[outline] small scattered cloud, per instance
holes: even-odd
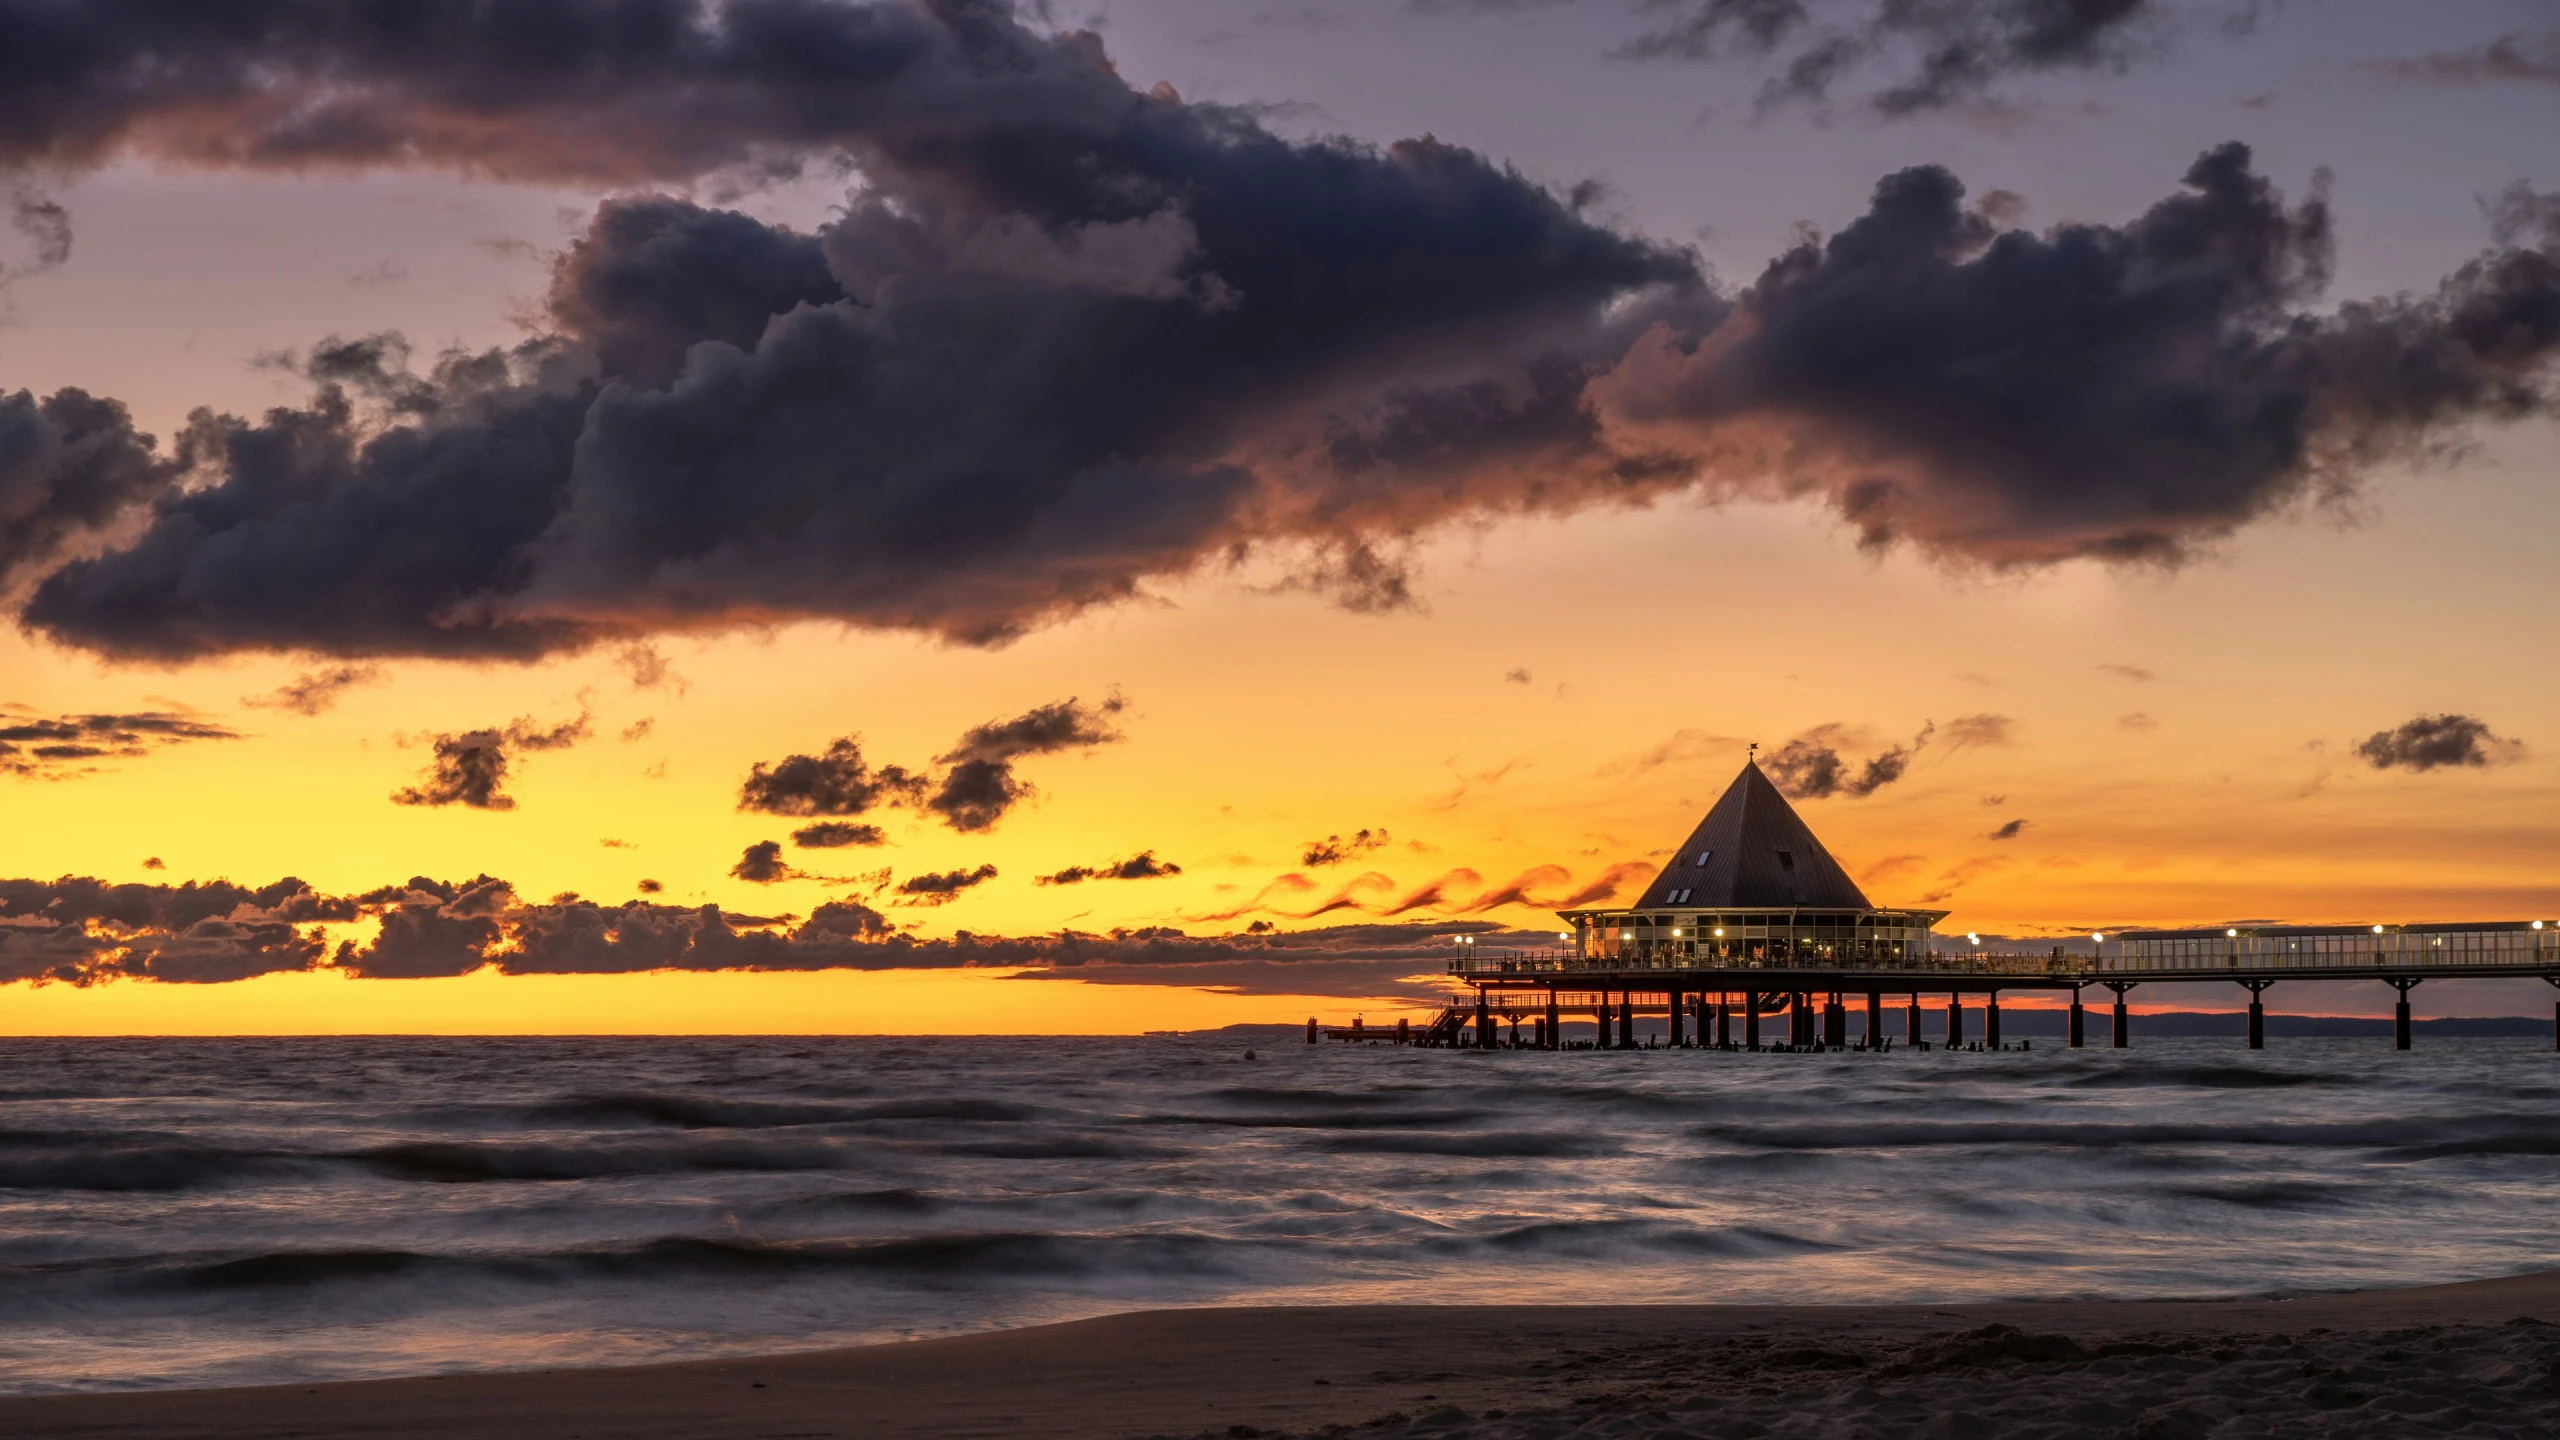
[[[25,778],[66,779],[97,772],[99,761],[138,758],[175,745],[243,738],[237,731],[178,712],[97,713],[47,716],[18,705],[0,706],[0,772]]]
[[[1390,843],[1391,838],[1387,830],[1382,827],[1376,829],[1362,828],[1347,839],[1337,833],[1322,840],[1307,842],[1302,848],[1301,865],[1312,868],[1330,866],[1363,856]]]
[[[2156,673],[2148,668],[2129,664],[2102,663],[2093,667],[2098,671],[2118,678],[2137,683],[2151,682],[2157,678]]]
[[[2420,772],[2443,768],[2466,767],[2478,768],[2514,762],[2524,757],[2522,743],[2496,735],[2483,720],[2465,714],[2420,715],[2393,729],[2376,732],[2357,745],[2354,753],[2378,771],[2397,768]]]
[[[627,646],[616,655],[616,663],[624,672],[632,688],[643,691],[667,689],[680,696],[689,693],[689,682],[675,672],[667,658],[651,643],[639,642]]]
[[[664,888],[661,882],[654,879],[644,878],[637,881],[635,888],[640,894],[661,894]]]
[[[1980,796],[1980,804],[1987,808],[1996,808],[2005,804],[2008,797],[2004,794]]]
[[[1630,881],[1652,874],[1657,867],[1645,862],[1625,862],[1611,867],[1587,884],[1563,897],[1550,908],[1566,909],[1594,903],[1617,896]]]
[[[796,830],[791,835],[792,842],[801,848],[828,849],[850,847],[874,847],[886,844],[887,836],[880,826],[839,821],[824,821]]]
[[[2158,721],[2149,713],[2136,711],[2119,716],[2115,724],[2122,730],[2138,733],[2150,733],[2158,728]]]
[[[2015,720],[2007,715],[1986,712],[1955,717],[1938,732],[1939,742],[1949,750],[1958,752],[1975,748],[2003,748],[2014,744]]]
[[[1595,773],[1602,778],[1618,778],[1642,775],[1669,765],[1684,764],[1743,748],[1748,743],[1744,738],[1685,728],[1674,733],[1652,749],[1605,764]]]
[[[1532,684],[1533,678],[1531,671],[1524,667],[1514,667],[1506,672],[1504,678],[1507,683],[1522,685]]]
[[[638,848],[634,843],[617,838],[608,837],[600,839],[599,844],[604,848],[618,850],[628,850]]]
[[[1999,683],[1994,677],[1978,672],[1958,672],[1954,678],[1962,683],[1982,687],[1992,687]]]
[[[1781,792],[1798,800],[1836,797],[1863,798],[1903,778],[1914,756],[1929,743],[1936,727],[1928,724],[1907,744],[1892,747],[1860,763],[1844,758],[1842,747],[1856,748],[1859,735],[1840,723],[1825,723],[1802,733],[1759,761]]]
[[[397,283],[408,278],[409,272],[406,267],[395,261],[386,259],[355,273],[349,277],[349,283],[361,287],[378,287]]]
[[[2022,818],[2014,818],[1995,829],[1986,838],[1995,841],[2008,841],[2016,838],[2029,828],[2031,822]]]
[[[141,863],[143,869],[155,871],[165,870],[166,866],[163,860],[157,856],[151,856]]]
[[[1076,866],[1036,878],[1035,883],[1042,886],[1068,885],[1097,880],[1136,880],[1168,877],[1182,874],[1182,867],[1176,863],[1158,860],[1151,848],[1129,858],[1094,866]]]
[[[929,873],[912,876],[897,886],[898,893],[908,898],[903,903],[914,906],[936,906],[948,903],[964,892],[996,877],[999,871],[993,864],[981,864],[973,870],[957,870]]]
[[[1009,811],[1035,794],[1034,788],[1014,775],[1014,765],[1024,758],[1116,742],[1123,738],[1110,722],[1126,705],[1116,693],[1097,706],[1086,706],[1075,698],[1043,706],[1008,721],[989,722],[966,732],[952,750],[938,757],[937,762],[950,767],[923,808],[941,816],[948,828],[968,834],[990,831]]]
[[[241,703],[246,707],[280,709],[307,717],[320,715],[333,708],[348,690],[384,681],[387,677],[381,666],[369,665],[339,665],[304,673],[274,691],[262,696],[243,697]]]
[[[925,777],[894,764],[874,770],[863,755],[858,734],[837,739],[820,755],[793,754],[776,763],[756,762],[741,787],[738,810],[803,818],[861,815],[874,807],[921,799],[928,785]]]
[[[2401,82],[2463,87],[2500,84],[2518,84],[2560,87],[2560,29],[2537,33],[2516,31],[2480,45],[2413,56],[2363,62],[2356,67],[2361,71]]]
[[[509,750],[542,751],[570,748],[591,735],[591,715],[584,709],[573,719],[545,727],[524,716],[513,721],[506,727],[432,736],[433,758],[420,783],[395,792],[391,797],[395,804],[416,807],[441,807],[458,804],[468,808],[509,812],[517,802],[503,791],[510,772]]]
[[[1872,887],[1887,884],[1925,868],[1928,857],[1916,854],[1901,854],[1886,857],[1867,867],[1857,876],[1860,887]]]
[[[620,739],[625,743],[635,743],[649,738],[654,731],[654,716],[645,716],[623,728],[620,733]]]
[[[756,884],[771,884],[803,877],[801,873],[782,860],[782,847],[779,842],[768,840],[750,844],[728,873],[735,878]]]

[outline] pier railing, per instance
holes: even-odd
[[[1908,954],[1861,956],[1805,952],[1748,956],[1683,953],[1673,947],[1625,949],[1614,955],[1586,956],[1567,949],[1512,950],[1466,945],[1448,963],[1448,974],[1459,978],[1574,973],[1808,971],[1992,977],[2013,976],[2092,983],[2112,978],[2207,978],[2216,972],[2297,972],[2329,978],[2358,971],[2419,972],[2442,970],[2560,974],[2560,927],[2530,922],[2368,927],[2267,927],[2250,930],[2133,932],[2098,942],[2097,952],[2024,953],[1965,946]]]

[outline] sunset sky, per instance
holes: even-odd
[[[1758,744],[1872,899],[1952,910],[1942,929],[2034,938],[2151,924],[2524,919],[2560,914],[2560,36],[2544,3],[1999,3],[1890,11],[1867,1],[1411,0],[1407,3],[524,0],[414,7],[238,4],[226,16],[0,0],[0,604],[0,993],[0,1032],[1116,1032],[1381,1013],[1430,1001],[1435,939],[1463,925],[1535,938],[1570,899],[1633,893]],[[2545,1013],[2546,985],[2422,987],[2421,1013]],[[2277,1008],[2376,1012],[2380,989],[2280,987]],[[2137,1000],[2230,1009],[2209,990]]]

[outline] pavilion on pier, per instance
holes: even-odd
[[[1874,906],[1833,857],[1755,761],[1751,759],[1632,906],[1559,911],[1574,928],[1576,954],[1585,961],[1711,965],[1720,961],[1778,967],[1851,968],[1919,962],[1931,949],[1931,929],[1948,911]]]

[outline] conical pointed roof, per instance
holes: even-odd
[[[1632,908],[1679,906],[1702,908],[1784,909],[1793,907],[1863,909],[1874,908],[1753,760],[1745,767]]]

